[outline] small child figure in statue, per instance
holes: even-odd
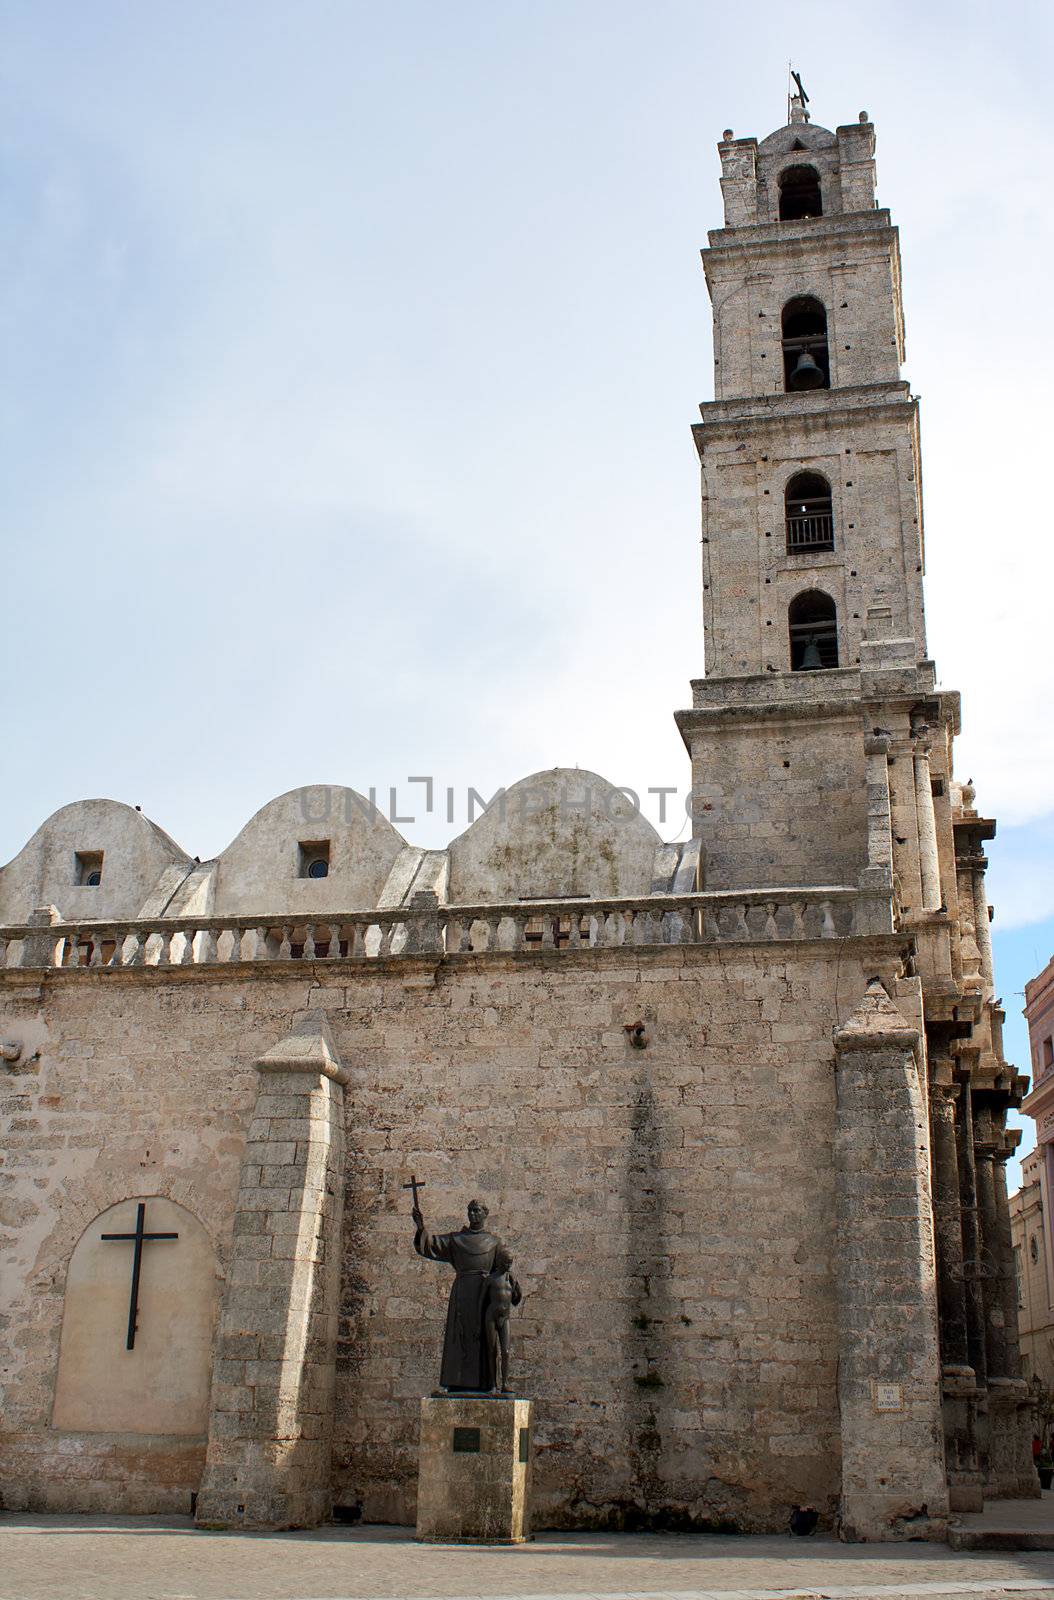
[[[504,1246],[499,1246],[494,1256],[492,1269],[486,1280],[483,1297],[485,1338],[493,1379],[493,1393],[509,1394],[509,1316],[512,1307],[518,1305],[523,1297],[520,1286],[509,1270],[513,1261],[510,1251]]]

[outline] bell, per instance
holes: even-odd
[[[790,389],[795,390],[810,390],[823,387],[825,382],[823,372],[808,350],[802,350],[790,377]]]
[[[816,670],[821,669],[823,664],[818,647],[814,638],[810,638],[806,645],[802,655],[801,670]]]

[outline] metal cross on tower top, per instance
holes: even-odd
[[[143,1243],[148,1242],[177,1239],[179,1235],[175,1232],[145,1232],[145,1201],[137,1204],[136,1228],[134,1233],[101,1234],[102,1241],[134,1242],[134,1247],[126,1344],[126,1349],[133,1350],[137,1325],[138,1299]]]
[[[790,77],[796,87],[797,93],[788,91],[788,123],[792,120],[792,111],[793,103],[796,99],[800,105],[802,116],[807,123],[810,119],[810,114],[807,108],[809,101],[809,96],[805,90],[799,73],[789,64],[788,68]]]

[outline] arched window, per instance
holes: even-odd
[[[794,475],[787,483],[785,495],[786,545],[789,554],[834,549],[832,499],[830,484],[822,475],[811,472],[802,472]]]
[[[817,590],[809,590],[798,595],[791,603],[788,612],[791,667],[791,671],[805,671],[838,667],[838,645],[836,609],[834,601],[826,594]]]
[[[821,216],[823,211],[821,190],[819,174],[813,166],[798,165],[785,168],[779,179],[779,220],[795,220],[803,218]]]
[[[803,296],[790,300],[784,307],[782,317],[782,342],[784,361],[785,389],[792,392],[831,387],[828,349],[826,312],[821,302],[813,297]]]

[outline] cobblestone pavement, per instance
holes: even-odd
[[[1005,1554],[957,1553],[936,1545],[846,1546],[832,1540],[684,1535],[542,1534],[527,1547],[481,1548],[417,1545],[404,1528],[324,1529],[294,1535],[198,1533],[186,1517],[118,1518],[0,1515],[0,1600],[556,1600],[556,1596],[598,1600],[756,1600],[763,1596],[824,1596],[834,1600],[887,1600],[903,1597],[956,1596],[1054,1600],[1054,1552]]]

